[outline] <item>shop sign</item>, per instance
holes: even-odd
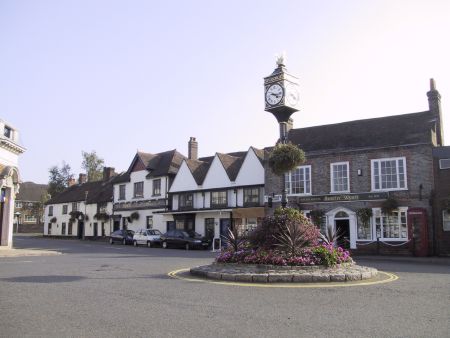
[[[388,194],[385,192],[378,193],[371,193],[349,194],[339,194],[321,195],[305,196],[295,197],[298,203],[313,203],[336,202],[344,202],[361,201],[382,200],[388,198]],[[293,197],[288,198],[294,198]]]

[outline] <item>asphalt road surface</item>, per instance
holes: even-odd
[[[212,252],[125,246],[96,242],[37,238],[21,236],[14,239],[14,247],[59,250],[63,255],[30,257],[0,258],[0,337],[450,337],[450,265],[357,259],[358,264],[371,266],[400,276],[397,281],[384,284],[333,288],[267,288],[192,282],[170,278],[167,273],[174,270],[210,263],[214,257]]]

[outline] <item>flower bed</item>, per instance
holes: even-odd
[[[265,250],[261,249],[255,250],[240,250],[235,252],[228,250],[221,252],[216,258],[216,263],[260,264],[278,266],[313,266],[322,265],[327,267],[331,267],[339,264],[352,262],[349,252],[339,247],[335,247],[330,244],[323,244],[301,250],[300,253],[294,256],[288,256],[286,253],[275,250]]]

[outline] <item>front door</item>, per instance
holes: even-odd
[[[98,236],[98,224],[96,221],[94,224],[93,222],[94,232],[93,236],[96,237]]]
[[[228,229],[230,229],[231,225],[231,220],[228,218],[223,218],[221,219],[220,220],[220,232],[222,247],[226,247],[225,240],[222,238],[228,234]]]
[[[346,249],[350,249],[350,223],[349,219],[336,219],[335,221],[335,225],[336,233],[340,235],[337,242],[338,245]]]
[[[77,235],[78,239],[83,239],[84,231],[84,222],[80,221],[78,221],[78,231]]]

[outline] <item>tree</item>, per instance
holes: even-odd
[[[94,150],[91,153],[82,151],[83,162],[82,163],[82,167],[86,172],[88,181],[98,181],[102,179],[103,174],[103,170],[104,160],[98,156]]]
[[[71,168],[69,164],[66,164],[63,160],[62,167],[54,166],[49,169],[49,176],[48,193],[52,197],[60,193],[68,187],[69,180],[73,178],[73,174],[71,172]]]

